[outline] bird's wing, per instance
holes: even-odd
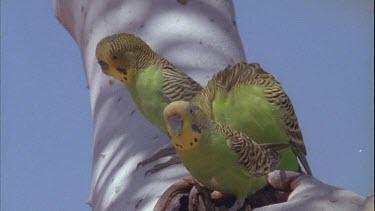
[[[174,67],[174,66],[165,60],[164,59],[163,70],[163,82],[162,91],[168,102],[172,102],[180,100],[186,101],[190,101],[198,92],[202,90],[202,87],[195,81],[183,72]]]
[[[289,138],[289,142],[292,149],[299,159],[309,175],[312,175],[311,170],[307,161],[306,156],[307,152],[303,140],[303,138],[294,109],[290,100],[281,85],[273,76],[262,69],[259,64],[254,63],[250,64],[243,62],[237,64],[231,68],[229,66],[214,76],[212,80],[207,84],[208,89],[215,89],[210,87],[220,88],[228,91],[237,86],[248,85],[255,85],[264,88],[264,95],[269,102],[280,108],[281,114],[281,118],[285,127],[286,132]]]
[[[222,124],[213,121],[211,125],[214,132],[222,134],[227,140],[228,145],[235,155],[239,163],[245,170],[249,174],[255,176],[263,176],[277,169],[280,163],[281,158],[276,151],[289,147],[289,144],[258,144],[249,137],[242,133],[229,127]]]

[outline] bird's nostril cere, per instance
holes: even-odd
[[[181,136],[182,132],[183,120],[180,115],[176,114],[171,114],[173,115],[168,116],[168,121],[173,132],[176,136]]]
[[[98,62],[101,68],[103,73],[107,75],[108,75],[108,70],[109,66],[106,62],[99,60]]]
[[[102,69],[108,69],[108,64],[106,62],[99,60],[98,62]]]

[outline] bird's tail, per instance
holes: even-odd
[[[293,150],[293,146],[292,148],[293,152],[297,155],[298,158],[305,170],[307,174],[312,176],[312,172],[309,166],[308,162],[306,158],[306,155],[301,152],[297,150]]]
[[[277,152],[277,151],[290,147],[290,145],[288,144],[259,144],[260,147],[266,150],[269,157],[272,161],[272,162],[271,166],[270,171],[274,171],[275,170],[279,167],[281,159],[281,157]]]

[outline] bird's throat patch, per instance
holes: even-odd
[[[199,145],[202,137],[200,128],[196,125],[188,123],[190,122],[185,122],[185,124],[183,124],[181,135],[177,136],[178,135],[173,134],[172,139],[172,141],[177,151],[188,151],[193,149]]]
[[[127,84],[131,82],[133,78],[134,74],[134,71],[130,69],[119,67],[118,68],[112,69],[111,69],[109,74],[113,76],[115,79],[119,80],[124,83]]]

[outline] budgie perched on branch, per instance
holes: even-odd
[[[307,173],[311,175],[311,171],[306,158],[306,150],[296,116],[290,100],[279,83],[273,76],[262,70],[258,64],[239,63],[232,68],[228,67],[214,76],[207,86],[190,101],[179,101],[169,104],[164,111],[164,118],[173,143],[180,158],[185,166],[195,179],[206,187],[226,193],[233,194],[242,199],[265,186],[267,182],[267,174],[276,169],[298,171],[299,167],[297,158],[299,158]]]
[[[124,83],[136,106],[143,115],[155,126],[165,133],[167,132],[165,124],[163,120],[163,111],[167,104],[174,101],[181,100],[187,101],[191,100],[194,95],[202,89],[200,85],[165,59],[152,50],[145,42],[138,37],[131,34],[122,33],[112,35],[104,38],[97,44],[96,51],[96,56],[103,73],[116,79]],[[157,159],[164,155],[158,154],[142,163],[142,165]],[[169,149],[163,151],[165,155],[174,154]]]

